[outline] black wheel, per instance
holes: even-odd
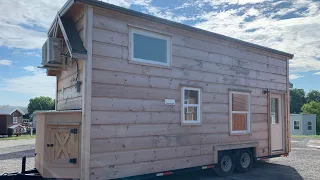
[[[232,174],[235,168],[235,159],[233,153],[229,151],[221,151],[223,152],[219,152],[218,158],[219,158],[218,164],[216,166],[213,170],[217,175],[223,177],[228,176]]]
[[[253,165],[254,161],[253,156],[251,151],[247,149],[243,149],[245,150],[240,150],[238,154],[237,152],[236,160],[235,161],[236,165],[235,167],[237,172],[246,172],[250,171]]]

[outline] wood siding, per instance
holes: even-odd
[[[75,86],[77,75],[77,63],[74,61],[71,66],[57,75],[57,104],[56,109],[59,110],[80,109],[82,108],[82,92],[77,92]],[[83,12],[81,11],[76,14],[72,17],[75,22],[76,22],[76,26],[82,40],[84,41],[84,19]],[[78,60],[78,68],[79,66],[78,79],[79,81],[83,82],[83,60]],[[82,83],[80,89],[82,89]]]
[[[5,115],[0,115],[0,135],[7,135],[7,116]]]
[[[11,125],[15,125],[13,123],[13,117],[17,117],[18,122],[16,123],[18,124],[22,124],[22,115],[19,111],[15,110],[17,111],[14,111],[11,115],[7,116],[7,128],[11,126]]]
[[[213,146],[220,143],[257,141],[259,144],[257,150],[257,156],[268,155],[267,95],[263,93],[263,89],[286,91],[287,76],[286,62],[284,57],[227,42],[198,34],[106,10],[94,9],[93,28],[92,112],[91,141],[91,160],[90,179],[109,179],[190,167],[213,163]],[[139,26],[170,34],[172,39],[172,67],[151,66],[128,62],[129,50],[128,24]],[[229,135],[229,88],[251,90],[251,135]],[[202,126],[181,126],[181,90],[182,86],[196,86],[202,88]],[[176,99],[176,104],[172,106],[164,105],[164,99]]]

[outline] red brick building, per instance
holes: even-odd
[[[22,117],[25,113],[21,110],[19,108],[7,107],[1,107],[0,110],[0,135],[8,135],[8,128],[12,126],[13,125],[17,125],[22,124]],[[17,127],[19,127],[18,125]]]

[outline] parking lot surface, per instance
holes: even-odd
[[[153,180],[172,180],[176,179],[191,180],[209,180],[214,179],[218,180],[222,179],[227,180],[279,180],[320,180],[320,139],[304,138],[292,138],[292,151],[288,157],[283,157],[271,159],[267,162],[257,162],[251,171],[246,173],[235,173],[228,177],[223,178],[215,176],[211,171],[197,171],[181,174],[155,178]],[[26,155],[27,159],[27,169],[30,169],[34,167],[34,139],[29,140],[14,140],[10,141],[4,140],[0,140],[0,174],[7,172],[17,172],[21,170],[21,158]]]

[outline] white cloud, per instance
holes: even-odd
[[[248,11],[247,9],[246,15],[253,16],[259,16],[260,15],[260,11],[252,7],[252,9],[251,7]]]
[[[290,74],[289,77],[290,80],[299,79],[297,78],[305,77],[299,74]]]
[[[290,70],[295,73],[300,72],[305,72],[313,70],[320,70],[320,61],[316,58],[320,57],[320,12],[313,15],[308,14],[302,17],[287,19],[272,19],[273,15],[269,16],[271,14],[260,14],[259,17],[247,22],[245,20],[247,14],[240,16],[238,15],[240,10],[236,8],[230,10],[213,13],[205,14],[202,17],[203,22],[197,23],[195,26],[199,28],[204,29],[229,36],[275,49],[291,53],[295,55],[294,59],[290,61]],[[314,13],[314,5],[306,1],[301,2],[297,2],[295,7],[312,7]],[[318,10],[320,6],[320,3],[318,3]],[[263,8],[259,10],[262,12]],[[255,12],[251,12],[250,13],[255,14]]]
[[[15,49],[12,53],[12,55],[19,56],[21,56],[26,57],[24,56],[33,57],[41,57],[41,52],[40,48],[39,50],[30,50],[32,51],[28,50],[25,51],[20,49]]]
[[[211,4],[212,5],[230,4],[232,5],[236,4],[240,5],[251,4],[255,4],[265,2],[271,2],[271,0],[203,0],[203,2],[207,2]]]
[[[60,7],[64,4],[65,0],[56,0],[53,4],[51,1],[43,0],[30,0],[26,1],[14,0],[6,1],[1,1],[0,6],[0,46],[5,46],[10,48],[33,49],[40,48],[42,45],[46,37],[46,32],[53,20],[56,14]]]
[[[4,60],[0,60],[0,67],[1,65],[6,66],[11,66],[13,62],[11,60],[7,60],[3,59]]]
[[[26,1],[16,0],[9,0],[5,1],[0,1],[0,46],[5,46],[10,48],[33,49],[37,49],[41,48],[46,38],[46,34],[48,29],[53,21],[56,14],[66,1],[67,0],[55,0],[53,4],[52,1],[44,0],[30,0]],[[151,0],[102,0],[105,2],[128,8],[129,8],[131,4],[137,4],[145,6],[149,6],[151,4]],[[153,10],[159,14],[161,12],[155,9],[150,9],[150,13]]]
[[[320,72],[317,72],[312,75],[320,75]]]
[[[23,68],[24,70],[37,74],[38,73],[42,74],[43,72],[43,70],[41,70],[38,68],[34,66],[27,66]]]
[[[19,93],[27,94],[33,96],[48,96],[54,98],[55,98],[55,77],[51,77],[47,76],[45,70],[39,69],[35,67],[31,66],[28,66],[23,68],[23,69],[31,74],[28,75],[19,77],[2,79],[4,80],[0,87],[0,90],[2,90]]]

